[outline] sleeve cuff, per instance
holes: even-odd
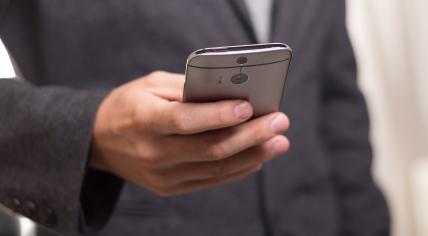
[[[88,168],[84,181],[81,194],[82,217],[81,230],[90,235],[95,233],[101,229],[107,222],[112,214],[120,195],[123,184],[123,180],[109,173]]]

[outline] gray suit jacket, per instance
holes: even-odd
[[[255,235],[329,235],[389,235],[389,222],[387,208],[383,197],[373,182],[371,171],[371,150],[368,139],[368,118],[364,100],[356,85],[356,69],[353,54],[345,28],[345,11],[344,0],[277,0],[273,9],[272,41],[289,43],[294,50],[294,58],[288,80],[282,109],[289,115],[292,125],[287,134],[292,144],[291,150],[281,158],[267,165],[263,172],[232,184],[178,197],[160,198],[131,184],[125,184],[123,190],[121,180],[113,176],[88,169],[86,164],[90,147],[92,123],[99,103],[110,89],[154,70],[164,70],[183,73],[187,55],[195,49],[212,46],[255,43],[255,37],[242,0],[182,0],[178,1],[162,0],[121,1],[109,0],[0,0],[0,35],[25,81],[0,80],[0,202],[7,207],[65,235],[77,235],[84,231],[94,234],[111,218],[99,235]]]

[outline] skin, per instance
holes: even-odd
[[[148,75],[128,83],[112,91],[102,103],[97,113],[93,133],[92,151],[90,167],[109,172],[138,185],[162,197],[172,196],[214,187],[238,180],[260,170],[264,164],[288,150],[289,140],[281,134],[288,129],[289,121],[285,114],[278,112],[249,120],[253,113],[252,105],[242,100],[234,100],[200,104],[192,103],[182,103],[184,76],[165,72],[154,72]]]

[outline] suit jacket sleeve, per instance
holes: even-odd
[[[345,24],[345,5],[343,0],[336,0],[331,5],[333,13],[330,20],[330,30],[325,49],[325,61],[323,79],[323,117],[321,124],[322,135],[328,150],[332,167],[332,177],[338,198],[341,230],[340,235],[358,235],[362,236],[377,235],[389,235],[389,219],[387,207],[383,196],[374,183],[371,172],[372,162],[372,153],[369,141],[369,121],[365,101],[357,86],[356,79],[356,67],[352,49],[348,37]]]
[[[37,87],[24,81],[1,79],[0,85],[0,203],[15,212],[26,216],[40,224],[46,226],[63,235],[78,235],[82,233],[92,232],[103,226],[111,214],[121,190],[122,180],[112,175],[90,169],[87,165],[92,133],[92,125],[95,115],[100,103],[106,95],[107,91],[81,91],[60,87]],[[20,49],[7,44],[16,31],[27,29],[21,20],[6,20],[6,13],[10,18],[23,13],[24,9],[17,9],[9,11],[13,1],[9,0],[0,0],[0,37],[4,37],[6,46],[13,52]]]
[[[105,97],[105,92],[89,91],[79,91],[57,87],[36,87],[26,82],[6,79],[0,79],[0,203],[8,208],[58,232],[65,235],[78,235],[87,228],[98,227],[106,221],[116,201],[122,182],[117,178],[107,174],[87,169],[87,161],[91,140],[91,133],[94,117],[100,102]],[[85,227],[82,220],[86,220],[89,227]]]

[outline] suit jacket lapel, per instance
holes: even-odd
[[[306,41],[304,37],[306,37],[305,31],[312,22],[316,22],[313,18],[314,13],[319,6],[313,3],[315,1],[309,0],[277,0],[274,5],[273,16],[272,29],[271,38],[275,41],[285,41],[290,44],[294,48],[299,46]]]
[[[271,12],[271,18],[270,33],[270,37],[269,37],[271,41],[274,41],[276,28],[277,24],[279,11],[278,10],[280,6],[280,1],[276,0],[273,0],[273,2]]]
[[[228,0],[228,1],[236,15],[240,23],[245,31],[246,31],[251,43],[257,43],[257,38],[252,24],[250,15],[248,11],[244,0]]]

